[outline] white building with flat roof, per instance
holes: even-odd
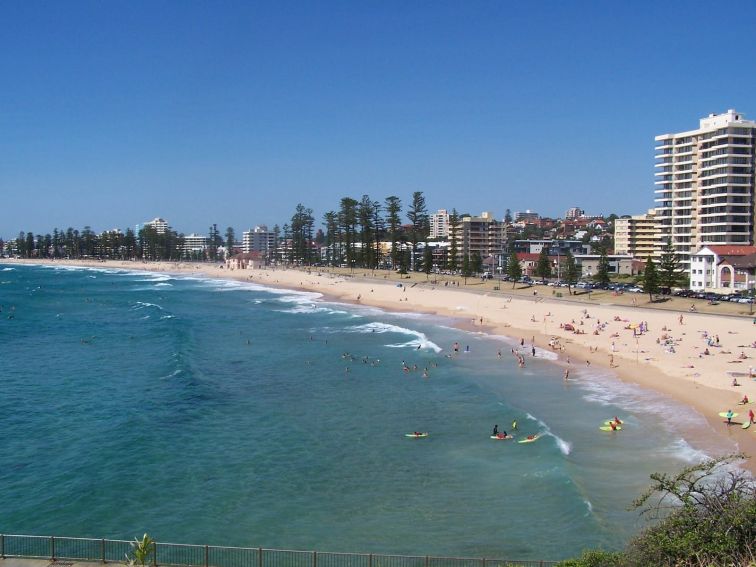
[[[247,231],[243,231],[242,248],[243,253],[260,252],[266,255],[276,249],[276,240],[275,233],[268,230],[267,225],[259,225]]]
[[[182,250],[185,256],[194,256],[204,254],[208,244],[208,237],[204,235],[200,235],[192,233],[184,236],[184,241]]]
[[[657,216],[654,209],[650,209],[647,214],[614,219],[614,250],[616,254],[622,254],[645,260],[649,256],[658,257],[664,244],[661,240]]]
[[[669,239],[683,267],[689,270],[691,254],[706,245],[752,245],[754,238],[754,143],[756,139],[756,122],[746,120],[743,115],[732,109],[722,114],[712,114],[700,120],[699,129],[683,132],[655,136],[656,144],[656,208],[659,219],[660,238],[664,242]]]
[[[157,216],[156,218],[150,221],[145,222],[140,225],[136,225],[136,233],[138,233],[142,228],[151,227],[155,229],[158,234],[165,234],[169,228],[167,221]]]
[[[439,209],[436,213],[429,216],[430,227],[429,238],[436,240],[442,240],[448,238],[449,234],[449,214],[447,210],[443,209]]]

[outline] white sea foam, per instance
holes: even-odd
[[[589,500],[585,499],[582,501],[586,504],[587,510],[588,511],[586,515],[588,515],[592,513],[593,512],[593,508],[591,503]]]
[[[679,438],[670,444],[664,451],[671,454],[684,461],[690,463],[697,463],[710,457],[703,451],[693,448],[684,438]]]
[[[652,414],[661,418],[660,423],[669,429],[673,426],[668,417],[675,414],[674,427],[706,426],[706,421],[702,416],[693,410],[657,392],[641,388],[637,385],[621,381],[608,371],[592,370],[575,372],[573,382],[577,383],[586,393],[582,396],[585,400],[605,406],[617,406],[632,413],[641,413]]]
[[[154,285],[154,287],[173,287],[173,284],[168,283],[164,282],[159,282]]]
[[[543,430],[543,434],[554,438],[556,444],[562,454],[566,456],[570,454],[572,446],[570,443],[552,432],[546,423],[530,414],[526,412],[526,417],[531,420],[535,421]]]
[[[391,344],[385,346],[392,348],[414,348],[429,349],[438,353],[442,350],[438,345],[428,339],[424,333],[410,329],[387,323],[377,322],[371,322],[366,324],[349,327],[345,329],[348,332],[360,333],[364,334],[373,333],[394,333],[408,335],[415,338],[405,343]]]
[[[156,308],[162,311],[164,309],[160,305],[152,303],[146,302],[137,301],[132,307],[132,309],[137,310],[138,310],[150,307]]]
[[[1,271],[5,272],[6,271],[14,271],[15,269],[16,268],[9,267],[5,267],[4,269],[3,267]]]

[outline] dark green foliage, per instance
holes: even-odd
[[[567,251],[565,257],[562,268],[562,277],[568,285],[568,293],[571,293],[571,286],[577,283],[580,274],[574,257],[571,252]]]
[[[226,230],[225,236],[226,240],[225,244],[226,248],[226,258],[230,257],[233,253],[233,248],[235,240],[235,232],[233,228],[229,226]]]
[[[609,269],[609,263],[606,251],[605,249],[602,249],[599,260],[597,269],[597,273],[595,274],[594,279],[598,284],[602,285],[606,285],[610,282]]]
[[[430,274],[433,268],[433,249],[426,243],[423,252],[423,271],[426,275]]]
[[[595,550],[588,550],[583,552],[579,558],[566,560],[557,564],[557,567],[622,567],[628,564],[624,562],[624,554],[617,552],[610,552]]]
[[[680,263],[669,239],[668,240],[662,251],[659,264],[659,281],[660,285],[672,288],[677,286],[684,282],[687,277],[681,268]]]
[[[512,280],[514,289],[516,283],[522,276],[522,269],[519,261],[514,251],[509,258],[507,264],[507,273],[508,277]]]
[[[472,269],[469,255],[465,254],[463,257],[463,261],[461,270],[461,274],[465,279],[465,284],[468,277],[472,276]]]
[[[449,216],[449,232],[450,246],[448,254],[447,267],[450,271],[455,272],[458,268],[457,257],[459,253],[459,228],[458,226],[460,219],[456,209],[453,209]]]
[[[470,258],[470,269],[473,274],[480,274],[483,270],[483,266],[482,259],[478,251],[474,251]]]
[[[429,216],[427,212],[425,200],[422,192],[418,191],[413,193],[412,200],[410,207],[407,213],[407,217],[412,226],[411,231],[410,238],[412,245],[412,269],[415,270],[416,266],[414,265],[417,254],[417,246],[419,241],[426,241],[429,231]]]
[[[656,269],[655,265],[651,256],[649,256],[646,261],[646,265],[644,269],[643,282],[643,291],[649,294],[649,299],[651,302],[653,294],[658,293],[659,289],[659,275]]]
[[[312,260],[312,247],[314,220],[312,209],[306,208],[301,203],[296,206],[295,212],[291,219],[291,224],[289,228],[291,232],[291,254],[292,260],[299,264],[309,264]]]
[[[390,196],[385,199],[385,209],[386,213],[385,224],[391,244],[391,264],[392,268],[397,266],[399,262],[399,255],[398,244],[401,219],[400,221],[401,203],[399,198],[395,196]]]
[[[659,522],[642,533],[629,544],[626,553],[629,565],[656,565],[660,566],[695,565],[750,565],[756,562],[756,482],[742,470],[727,466],[746,457],[742,453],[708,460],[686,468],[674,475],[659,473],[651,475],[653,483],[632,505]]]
[[[559,567],[750,567],[756,564],[756,483],[748,473],[731,465],[747,457],[741,453],[707,460],[686,468],[675,474],[655,473],[651,475],[653,483],[633,504],[634,508],[649,516],[655,523],[633,539],[623,552],[586,551],[580,557],[560,562]]]
[[[551,277],[551,265],[550,260],[548,254],[548,250],[547,246],[543,246],[539,255],[539,257],[536,265],[535,274],[539,277],[546,279]]]

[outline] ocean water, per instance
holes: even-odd
[[[316,294],[270,289],[244,283],[105,269],[0,265],[0,532],[132,539],[146,531],[159,541],[276,548],[559,560],[588,547],[619,548],[644,524],[628,507],[655,471],[672,471],[716,449],[690,443],[710,433],[705,419],[673,401],[619,381],[605,371],[575,368],[566,384],[550,352],[526,353],[528,366],[519,369],[511,353],[515,341],[460,331],[447,319],[324,302]],[[489,439],[494,423],[507,432],[516,418],[519,438],[540,432],[544,436],[530,445]],[[622,433],[604,433],[597,427],[616,414],[627,421]],[[405,438],[412,431],[430,431],[426,439]],[[471,352],[451,353],[454,341]]]

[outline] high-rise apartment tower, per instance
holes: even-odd
[[[684,268],[689,269],[691,255],[704,245],[741,245],[754,243],[754,143],[756,139],[756,122],[745,120],[743,115],[733,109],[721,114],[712,114],[700,120],[700,129],[684,132],[656,136],[656,210],[659,221],[660,239],[664,244],[669,239]]]

